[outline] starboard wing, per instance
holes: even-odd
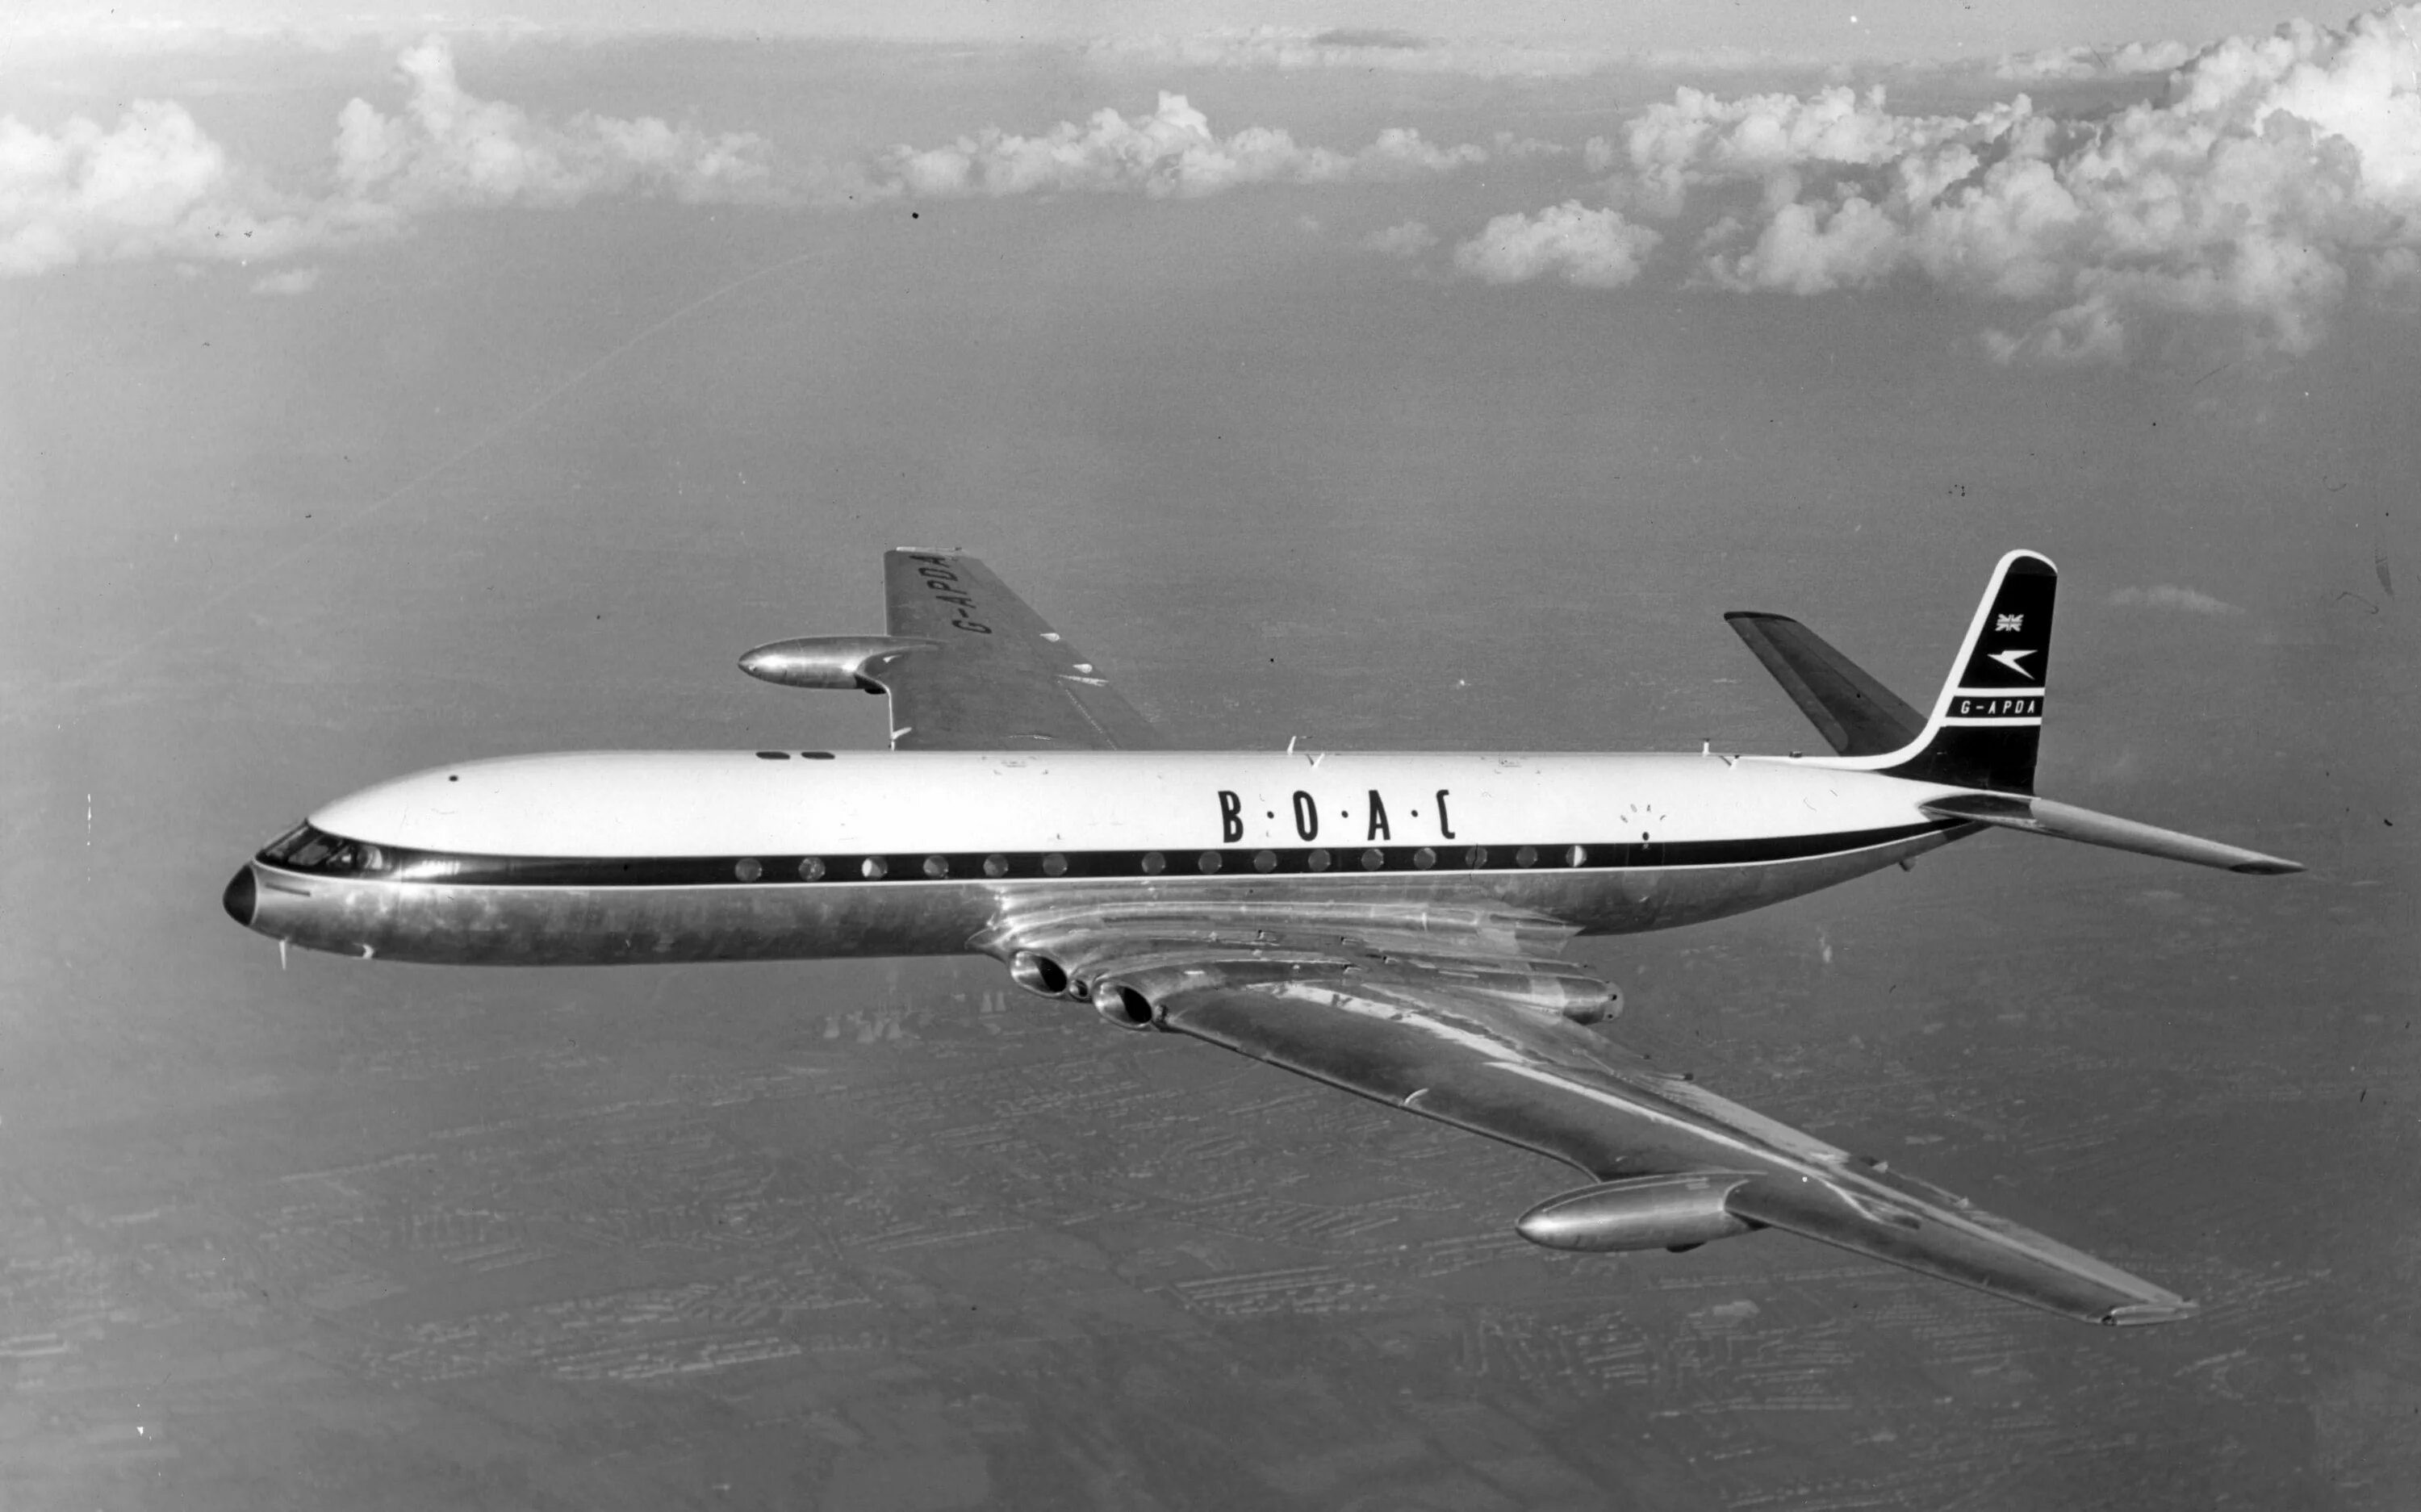
[[[1231,988],[1209,975],[1197,986],[1170,994],[1162,1009],[1164,1027],[1394,1106],[1562,1160],[1603,1182],[1657,1175],[1751,1173],[1724,1197],[1725,1208],[1746,1224],[1773,1227],[2082,1320],[2112,1324],[2168,1321],[2192,1316],[2195,1306],[2179,1296],[1938,1189],[1862,1160],[1656,1068],[1585,1030],[1523,1008],[1440,990],[1359,989],[1341,977]]]
[[[867,676],[889,693],[895,750],[1145,749],[1164,747],[1162,736],[1114,690],[1094,665],[975,557],[949,552],[899,549],[884,553],[887,628],[892,637],[930,641],[934,647],[888,659]]]
[[[2191,1317],[2194,1304],[2121,1270],[1711,1093],[1574,1021],[1554,1005],[1588,1004],[1581,967],[1546,959],[1570,930],[1485,908],[1429,909],[1416,921],[1310,919],[1269,912],[1258,927],[1239,911],[1199,919],[1145,910],[1117,915],[1076,907],[1006,927],[976,943],[1006,959],[1045,949],[1094,995],[1130,1016],[1395,1107],[1566,1161],[1601,1183],[1715,1175],[1737,1228],[1773,1227],[2079,1319],[2141,1324]],[[1526,995],[1506,984],[1549,984]]]

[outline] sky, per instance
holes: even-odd
[[[1506,1505],[1625,1493],[1644,1505],[1760,1505],[1879,1486],[1889,1505],[2075,1506],[2124,1485],[2137,1505],[2398,1506],[2413,1501],[2414,1077],[2411,733],[2421,711],[2411,601],[2421,295],[2421,12],[2018,7],[1951,25],[1937,8],[1514,8],[1479,36],[1442,8],[1340,8],[1311,23],[1213,8],[749,8],[415,13],[47,5],[18,11],[0,54],[0,1462],[62,1503],[242,1506],[303,1465],[352,1505],[384,1484],[395,1504],[711,1504],[721,1453],[759,1505],[1064,1504],[1336,1497],[1306,1422],[1355,1442],[1385,1504]],[[1412,1284],[1319,1151],[1457,1236],[1494,1232],[1564,1177],[1320,1099],[1018,1000],[1010,1033],[974,961],[510,974],[293,959],[226,921],[216,893],[242,858],[323,801],[391,774],[469,756],[612,746],[880,746],[880,705],[756,684],[731,663],[762,641],[880,626],[880,551],[905,542],[977,552],[1183,744],[1794,750],[1808,732],[1718,618],[1733,607],[1793,614],[1921,703],[2001,552],[2042,549],[2064,569],[2044,792],[2307,862],[2308,876],[2264,882],[2005,835],[1738,922],[1588,946],[1633,1003],[1619,1036],[1690,1055],[1713,1087],[1913,1170],[2212,1303],[2205,1323],[2110,1341],[1768,1244],[1587,1271],[1517,1257]],[[764,1162],[861,1299],[847,1327],[780,1323],[781,1359],[599,1386],[584,1298],[645,1317],[752,1285],[767,1251],[588,1239],[581,1205],[691,1202],[687,1166],[601,1168],[625,1107],[688,1110],[674,1147]],[[935,1077],[995,1049],[1101,1095],[1041,1123],[952,1124]],[[1046,1396],[1141,1402],[1207,1392],[1245,1457],[1172,1444],[1144,1415],[1070,1423]],[[936,1213],[1006,1214],[1005,1291],[932,1250],[875,1247]],[[1194,1198],[1131,1179],[1119,1130],[1160,1099],[1216,1113],[1170,1135]],[[552,1327],[570,1353],[412,1375],[445,1338]],[[1274,1315],[1205,1298],[1317,1264],[1339,1274]],[[1310,1227],[1231,1234],[1243,1190],[1292,1192]],[[748,1090],[774,1072],[882,1100],[882,1118]],[[497,1274],[446,1234],[495,1228],[535,1257]],[[1816,1393],[1788,1411],[1748,1407],[1768,1366]],[[445,1185],[520,1160],[510,1199]],[[1080,1224],[1052,1205],[1115,1189],[1122,1205]],[[585,1480],[618,1434],[639,1468]]]
[[[910,5],[849,0],[808,6],[778,0],[692,0],[679,7],[562,0],[381,8],[351,4],[311,6],[289,0],[206,0],[193,4],[126,4],[117,0],[29,0],[15,9],[15,26],[30,36],[180,44],[208,32],[304,31],[337,35],[397,30],[714,34],[771,38],[857,38],[925,42],[1084,41],[1106,37],[1352,33],[1388,47],[1417,39],[1621,52],[1710,50],[1789,55],[1827,62],[1847,58],[1927,59],[2094,43],[2175,39],[2195,43],[2267,28],[2281,18],[2254,1],[2132,0],[2125,5],[2048,4],[1949,8],[1915,0],[1811,6],[1782,0],[1733,0],[1720,7],[1645,0],[1579,5],[1570,0],[1513,0],[1481,9],[1437,0],[1349,0],[1306,12],[1277,12],[1252,0],[1146,0],[1107,6],[1096,0],[923,0]]]

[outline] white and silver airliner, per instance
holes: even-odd
[[[495,965],[637,963],[982,952],[1031,992],[1089,1004],[1117,1026],[1174,1032],[1570,1163],[1590,1182],[1531,1207],[1517,1229],[1538,1244],[1574,1251],[1677,1250],[1771,1226],[2079,1318],[2117,1325],[2176,1320],[2195,1306],[2170,1291],[1672,1076],[1589,1028],[1617,1011],[1617,990],[1561,950],[1573,936],[1648,930],[1721,918],[1847,881],[1997,826],[2255,874],[2297,871],[2296,864],[2033,796],[2056,577],[2047,558],[2014,551],[1999,562],[1930,714],[1920,714],[1795,620],[1758,613],[1726,617],[1834,748],[1830,756],[1174,752],[1095,667],[972,556],[905,549],[885,555],[888,634],[778,641],[747,653],[742,668],[776,684],[887,694],[892,751],[589,752],[466,762],[393,780],[334,802],[260,851],[225,890],[228,913],[284,944],[386,959]]]

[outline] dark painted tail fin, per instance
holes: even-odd
[[[1884,773],[1972,791],[1936,796],[1919,805],[1930,817],[1972,825],[2002,827],[2251,874],[2273,875],[2302,871],[2300,863],[2033,796],[2057,570],[2039,553],[2016,550],[1999,561],[1932,711],[1925,720],[1847,658],[1796,621],[1772,615],[1734,613],[1726,617],[1839,754],[1824,765]]]
[[[2012,551],[2000,560],[1920,739],[1878,770],[1911,779],[2016,793],[2032,793],[2042,719],[2057,572],[2049,559],[2029,551]]]
[[[2031,793],[2038,744],[2056,579],[2054,565],[2037,553],[2015,550],[1999,561],[1930,716],[1926,718],[1802,624],[1783,616],[1737,611],[1725,617],[1840,756],[1861,768],[1923,781],[2014,793]]]

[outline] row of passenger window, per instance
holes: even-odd
[[[1496,866],[1583,866],[1589,862],[1588,849],[1576,845],[1547,850],[1526,845],[1505,852],[1476,846],[1441,852],[1431,848],[1371,848],[1340,855],[1322,849],[1170,854],[1164,851],[962,855],[762,858],[659,857],[607,858],[448,856],[414,851],[393,853],[378,845],[331,834],[305,823],[262,850],[258,859],[288,869],[329,875],[365,875],[422,881],[454,881],[538,885],[657,885],[711,881],[720,873],[743,883],[902,879],[1160,876],[1188,865],[1203,876],[1248,867],[1255,873],[1322,873],[1336,868],[1429,870],[1444,865],[1474,870]]]
[[[834,865],[841,866],[840,877],[849,875],[848,862],[828,863],[824,858],[812,856],[799,860],[794,870],[799,881],[817,881],[835,875]],[[889,857],[868,856],[858,861],[854,874],[866,880],[881,880],[892,874]],[[1315,849],[1288,854],[1300,856],[1302,869],[1314,873],[1326,872],[1335,863],[1330,850]],[[1136,870],[1143,875],[1162,875],[1169,868],[1168,855],[1156,850],[1142,852],[1135,860]],[[924,857],[918,870],[924,878],[941,880],[952,876],[950,857],[935,854]],[[732,871],[739,881],[755,882],[765,879],[765,864],[754,857],[737,860]],[[999,853],[984,857],[978,866],[984,877],[997,879],[1008,876],[1013,868],[1009,858]],[[1222,872],[1227,864],[1226,852],[1204,850],[1195,860],[1196,868],[1205,875]],[[1044,876],[1064,877],[1070,867],[1066,854],[1053,852],[1042,856],[1039,866]],[[1489,849],[1472,846],[1460,852],[1460,865],[1467,869],[1486,868],[1492,861]],[[1281,864],[1279,852],[1261,849],[1249,859],[1256,873],[1276,872]],[[1357,858],[1362,869],[1376,871],[1387,867],[1388,854],[1378,847],[1363,850]],[[1439,852],[1424,846],[1410,852],[1409,863],[1414,869],[1431,869],[1439,864]],[[1539,865],[1541,858],[1538,848],[1523,845],[1510,852],[1511,864],[1523,868]],[[1570,867],[1586,865],[1587,853],[1585,847],[1564,848],[1559,859]]]

